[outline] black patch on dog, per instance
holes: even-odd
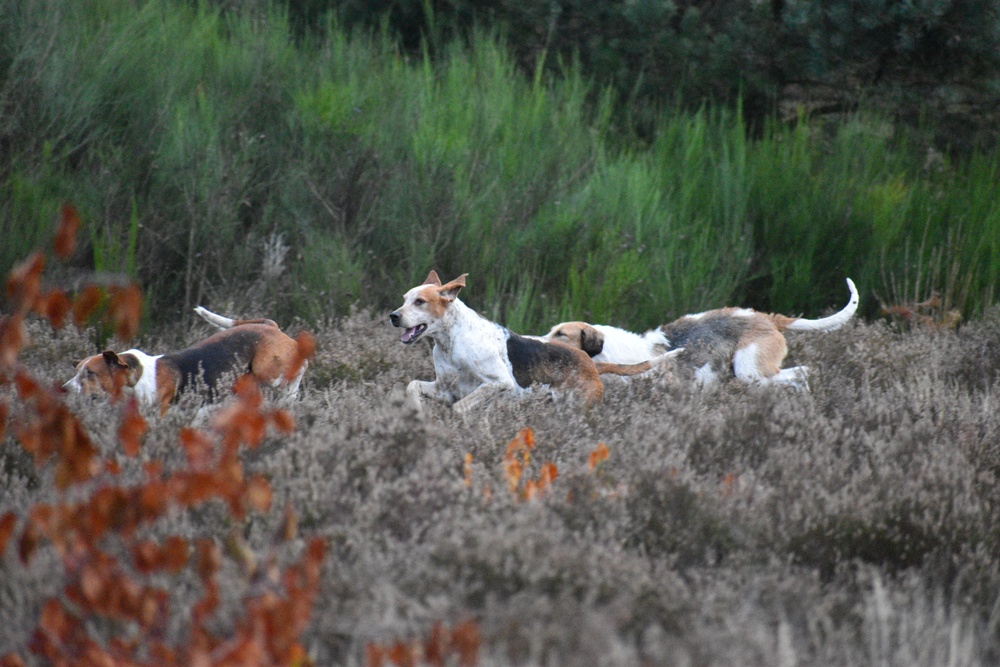
[[[524,337],[508,330],[507,351],[515,379],[519,386],[526,388],[535,383],[556,384],[562,380],[567,369],[577,364],[577,357],[569,347],[556,343],[548,343]]]
[[[242,374],[251,370],[250,364],[262,333],[255,325],[236,327],[216,334],[195,346],[177,352],[165,354],[163,360],[174,365],[180,373],[180,380],[177,393],[203,382],[210,395],[214,396],[219,382],[228,375],[233,373]]]
[[[749,319],[720,314],[695,319],[684,317],[660,327],[661,332],[667,337],[670,343],[670,349],[685,348],[683,355],[688,364],[694,367],[700,367],[707,364],[718,374],[726,372],[730,368],[732,357],[739,341],[750,324]]]

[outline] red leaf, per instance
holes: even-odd
[[[387,656],[391,662],[399,667],[415,667],[416,662],[414,654],[414,647],[408,644],[401,642],[397,642],[387,651]]]
[[[316,349],[316,344],[315,339],[309,332],[303,331],[296,335],[297,351],[296,356],[292,363],[286,371],[284,377],[285,381],[291,381],[298,374],[304,363],[314,356]]]
[[[12,512],[8,512],[0,518],[0,558],[5,551],[7,543],[12,535],[17,521],[16,515]]]
[[[161,558],[160,551],[157,545],[153,542],[149,540],[144,540],[132,546],[132,559],[135,566],[139,572],[147,574],[155,571],[160,568]]]
[[[18,543],[18,554],[23,564],[28,565],[36,550],[40,539],[39,531],[30,521],[25,527]]]
[[[141,315],[142,298],[139,288],[133,284],[126,287],[112,287],[110,291],[110,301],[109,306],[111,320],[117,337],[121,340],[129,340],[137,334]]]
[[[589,470],[594,471],[598,466],[609,458],[609,449],[604,442],[598,444],[596,448],[589,454],[587,464]]]
[[[124,453],[131,458],[138,455],[142,438],[147,429],[146,421],[139,412],[138,401],[132,396],[126,404],[122,420],[118,430],[118,438],[122,445]]]
[[[55,253],[62,259],[68,259],[72,254],[75,246],[76,236],[79,226],[79,217],[76,208],[69,204],[64,204],[62,207],[59,226],[55,237],[54,244]]]
[[[246,492],[246,498],[249,506],[261,513],[267,512],[270,507],[272,499],[272,489],[267,479],[260,475],[256,475],[248,481]]]
[[[184,428],[180,434],[180,438],[189,466],[194,469],[199,469],[208,467],[213,463],[214,445],[213,441],[202,432],[192,428]]]
[[[8,275],[6,283],[7,296],[11,303],[15,312],[24,313],[34,304],[40,291],[41,275],[44,268],[44,256],[41,252],[37,251],[31,255],[12,269]]]
[[[293,416],[286,410],[281,409],[277,409],[272,412],[270,417],[272,425],[280,432],[285,434],[289,434],[293,432],[295,428],[295,421]],[[3,432],[0,432],[1,437]]]
[[[60,643],[64,642],[72,632],[75,624],[75,620],[65,612],[58,600],[50,598],[44,604],[39,621],[39,627],[47,633],[50,637],[55,639]]]
[[[449,647],[447,633],[440,622],[435,622],[431,629],[430,635],[424,646],[424,657],[426,662],[433,667],[443,667],[445,663],[445,659]]]
[[[286,503],[283,516],[283,519],[276,536],[276,542],[282,542],[289,541],[296,538],[297,530],[297,518],[290,503]]]
[[[453,629],[451,638],[454,651],[458,653],[459,657],[459,665],[462,667],[474,667],[478,661],[478,652],[481,641],[478,626],[474,621],[465,621]]]
[[[370,643],[365,646],[366,662],[367,667],[384,667],[384,649],[380,646],[374,643]]]
[[[171,536],[166,541],[161,550],[163,568],[168,572],[175,573],[181,570],[186,564],[188,560],[189,550],[188,544],[186,540],[177,536]]]
[[[21,350],[26,344],[28,340],[27,332],[24,326],[22,315],[19,314],[0,318],[0,369],[13,367]]]
[[[540,485],[544,488],[552,484],[552,482],[558,477],[558,470],[554,463],[550,462],[547,462],[542,465],[539,480]]]
[[[87,285],[74,301],[72,311],[74,324],[79,328],[83,327],[100,304],[102,297],[101,289],[94,285]]]
[[[41,312],[37,307],[36,312],[46,318],[54,327],[58,329],[64,326],[67,315],[72,308],[72,302],[65,292],[61,290],[52,290],[45,295],[44,302],[44,308]]]
[[[218,547],[211,539],[205,538],[201,538],[196,542],[196,547],[198,559],[197,564],[197,570],[199,575],[203,581],[211,579],[219,568],[221,564],[221,555]]]

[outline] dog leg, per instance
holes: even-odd
[[[419,414],[423,413],[422,397],[426,397],[446,403],[451,403],[452,399],[450,395],[443,392],[438,388],[436,381],[426,381],[414,380],[407,385],[406,394],[413,404]]]
[[[297,395],[299,388],[308,366],[308,360],[304,360],[299,370],[294,377],[286,385],[284,391],[286,398],[293,398]]]
[[[803,365],[780,370],[776,375],[766,379],[766,382],[785,385],[789,386],[795,389],[809,392],[808,377],[809,368]]]
[[[481,385],[460,400],[453,404],[453,409],[460,414],[465,415],[507,389],[505,385],[497,383],[489,383]]]

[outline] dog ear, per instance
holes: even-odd
[[[581,329],[580,334],[580,344],[582,350],[592,357],[596,356],[602,352],[604,343],[604,335],[596,329],[588,326]]]
[[[446,301],[453,301],[461,290],[466,284],[465,280],[468,274],[466,273],[449,282],[438,290],[439,295]]]
[[[428,275],[423,284],[428,284],[438,286],[442,285],[441,281],[438,275],[435,270],[431,270]]]
[[[107,365],[112,369],[117,368],[123,369],[128,368],[128,365],[118,357],[116,353],[110,350],[105,350],[102,355]]]

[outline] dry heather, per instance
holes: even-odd
[[[149,532],[225,540],[236,531],[252,549],[263,551],[282,519],[286,499],[296,509],[302,537],[320,536],[327,544],[321,587],[304,643],[317,665],[378,663],[378,647],[426,638],[438,621],[449,627],[475,622],[480,665],[987,665],[1000,661],[1000,416],[994,391],[1000,370],[1000,316],[953,331],[899,332],[881,323],[859,323],[829,334],[790,334],[790,362],[812,367],[811,394],[731,384],[703,392],[652,378],[608,382],[605,403],[587,417],[573,405],[538,394],[523,400],[500,400],[466,420],[435,404],[420,420],[402,399],[406,381],[433,376],[429,347],[403,348],[382,315],[357,314],[314,330],[318,344],[301,399],[289,406],[299,425],[291,436],[271,435],[262,447],[242,455],[249,471],[266,475],[275,493],[271,511],[236,524],[220,505],[175,513]],[[56,555],[43,548],[26,568],[10,548],[0,561],[0,653],[24,650],[43,598],[58,589]],[[18,511],[56,496],[50,469],[38,471],[9,436],[0,449],[0,509]],[[20,357],[29,370],[54,382],[69,378],[71,360],[92,351],[92,336],[37,324],[30,328],[35,344]],[[151,419],[140,457],[182,465],[177,433],[196,418],[197,402],[188,399],[161,419]],[[118,409],[106,401],[67,397],[103,449],[114,448]],[[219,629],[247,590],[231,554],[221,567]],[[175,606],[182,608],[200,597],[196,580],[167,580]],[[535,449],[517,454],[518,479],[507,446],[525,426],[532,429]],[[554,464],[557,477],[526,500],[527,480],[540,480],[545,463]],[[208,331],[167,332],[181,342],[191,342]],[[155,351],[163,342],[149,339],[138,346]],[[609,455],[602,463],[594,453],[603,442]]]

